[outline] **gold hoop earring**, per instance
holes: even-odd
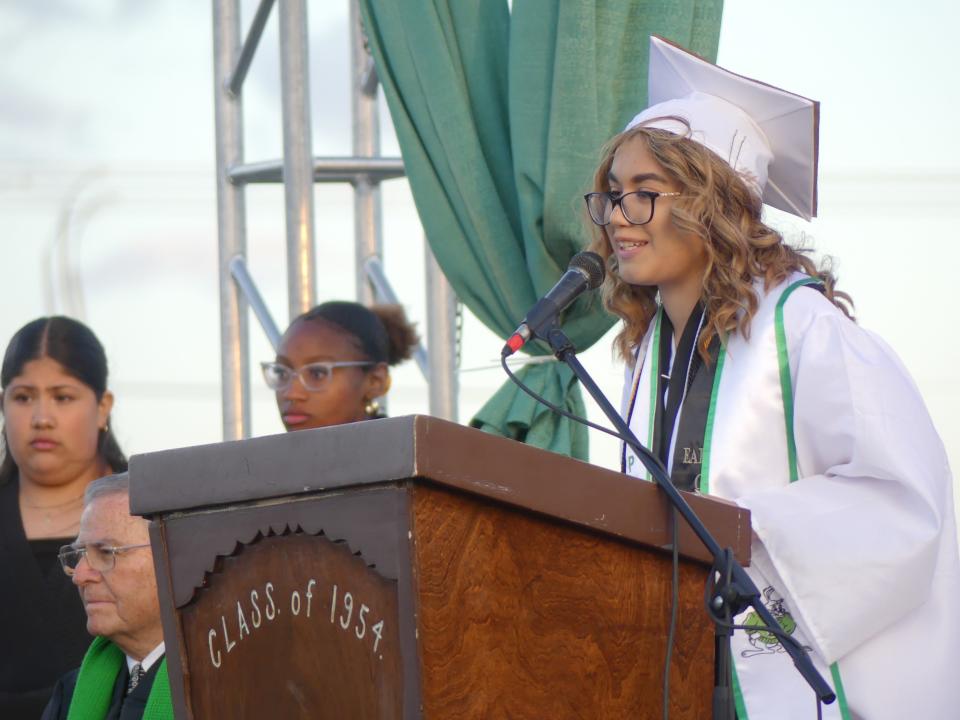
[[[372,399],[367,401],[364,407],[364,412],[368,418],[373,418],[378,416],[380,409],[380,405],[376,399]]]

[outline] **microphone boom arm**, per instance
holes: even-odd
[[[714,558],[714,569],[727,568],[730,576],[728,584],[723,577],[717,582],[711,604],[716,612],[726,611],[731,618],[742,611],[748,605],[752,606],[767,628],[774,631],[799,672],[822,702],[830,705],[837,696],[817,670],[803,648],[791,637],[780,632],[780,625],[760,599],[760,591],[745,570],[733,557],[729,550],[721,549],[718,543],[668,477],[663,465],[639,441],[576,357],[574,346],[558,326],[552,325],[545,330],[545,337],[558,360],[567,364],[619,433],[621,437],[637,454],[655,481]]]

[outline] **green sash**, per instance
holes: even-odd
[[[68,715],[68,720],[101,720],[109,710],[115,683],[126,657],[120,648],[105,638],[97,636],[93,641],[82,662]],[[166,658],[163,658],[156,674],[143,715],[143,720],[173,720],[173,714]]]

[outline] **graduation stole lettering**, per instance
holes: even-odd
[[[658,354],[660,373],[653,379],[656,385],[652,450],[666,466],[672,443],[674,448],[670,481],[680,490],[693,491],[699,490],[704,451],[704,437],[714,386],[714,379],[720,347],[720,339],[716,336],[712,339],[708,349],[710,361],[705,363],[697,349],[697,343],[704,321],[702,304],[698,304],[689,318],[679,343],[671,371],[667,376],[662,370],[670,367],[670,355],[672,339],[672,327],[666,313],[662,315],[663,329],[651,351]],[[672,441],[675,427],[677,440]]]
[[[97,636],[83,658],[68,714],[68,720],[84,720],[104,717],[109,709],[116,680],[125,661],[124,655],[120,648],[105,638]],[[143,720],[173,720],[173,714],[166,658],[162,658],[154,680],[143,716]]]

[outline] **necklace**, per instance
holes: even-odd
[[[48,538],[62,538],[75,537],[79,529],[79,518],[70,520],[66,523],[62,523],[55,526],[49,524],[50,520],[48,517],[47,522],[42,528],[36,528],[28,535],[28,539],[32,540],[36,540]]]
[[[79,520],[79,511],[82,506],[83,494],[81,494],[62,502],[51,504],[42,504],[32,503],[21,497],[21,510],[24,515],[28,515],[32,518],[34,523],[40,523],[43,528],[42,532],[46,533],[52,531],[54,524],[60,530],[68,530],[75,527]]]
[[[80,504],[83,498],[83,494],[81,494],[69,500],[58,504],[44,505],[32,504],[22,499],[22,504],[24,508],[43,510],[54,510]]]
[[[29,539],[55,538],[66,537],[76,535],[79,528],[80,512],[82,506],[83,494],[62,502],[49,505],[31,503],[21,499],[21,511],[24,528]]]

